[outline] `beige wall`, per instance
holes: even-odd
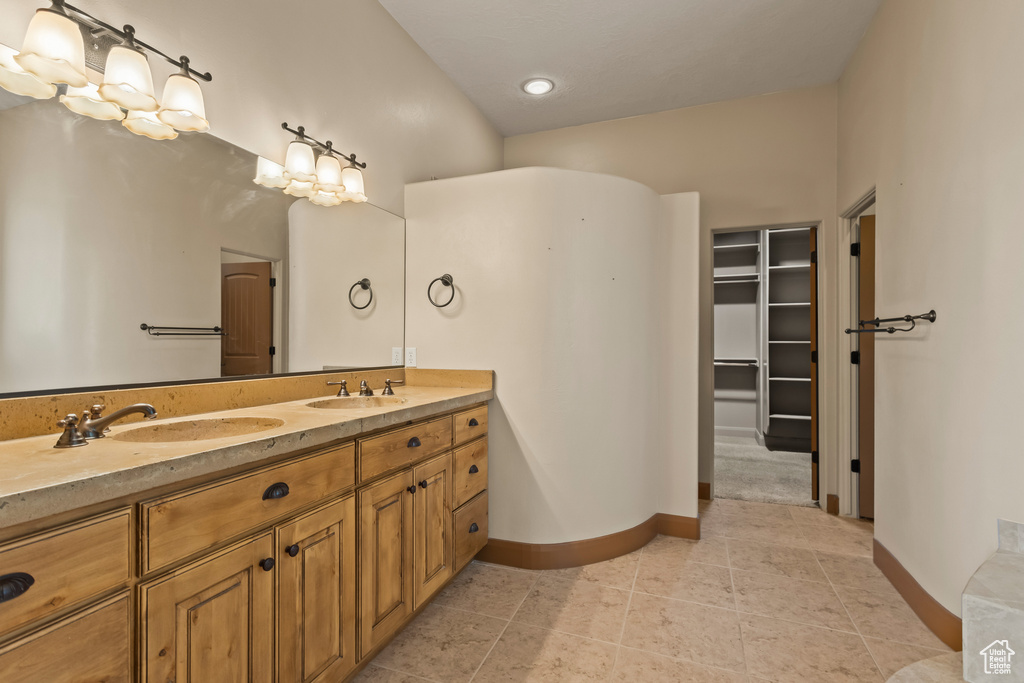
[[[819,260],[822,266],[820,293],[826,309],[822,329],[821,396],[828,396],[836,381],[835,289],[828,279],[836,264],[836,85],[831,85],[507,138],[505,142],[505,168],[539,165],[607,173],[638,180],[661,194],[692,191],[700,193],[700,435],[701,480],[708,481],[713,461],[714,418],[713,407],[711,246],[710,233],[714,229],[822,221]],[[822,456],[827,490],[834,492],[838,486],[834,468],[827,467],[836,452],[836,410],[825,405],[822,422]]]
[[[1022,311],[1024,234],[1024,123],[1024,45],[1019,35],[1024,19],[1024,4],[1016,0],[889,0],[884,3],[839,84],[839,208],[844,209],[873,186],[877,186],[876,310],[884,316],[937,310],[937,322],[910,335],[879,339],[876,345],[876,536],[933,596],[952,612],[959,613],[961,592],[971,574],[997,546],[996,518],[1024,521],[1024,469],[1020,428],[1024,367],[1017,361],[1024,332]]]
[[[127,0],[91,0],[83,8],[116,27],[130,22],[136,28],[138,38],[173,55],[189,54],[196,68],[213,72],[214,82],[203,86],[212,133],[245,149],[282,161],[290,136],[279,128],[282,121],[305,126],[314,137],[333,140],[339,150],[356,154],[370,165],[364,176],[370,201],[402,216],[404,183],[500,169],[503,142],[491,125],[376,0],[306,0],[301,3],[260,0],[244,3],[185,0],[140,3]],[[26,27],[36,9],[46,4],[37,0],[0,0],[0,42],[20,49]],[[158,95],[171,66],[154,58],[152,62]]]

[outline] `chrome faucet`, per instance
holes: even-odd
[[[366,380],[362,380],[360,386],[359,396],[374,396],[373,391],[367,384]]]
[[[344,397],[351,396],[347,389],[347,380],[342,379],[341,381],[337,382],[332,382],[328,381],[327,385],[331,386],[336,385],[340,385],[340,388],[337,397]]]
[[[105,417],[100,416],[106,405],[95,405],[85,410],[82,424],[80,428],[82,435],[85,439],[103,438],[110,424],[130,414],[143,414],[148,420],[156,417],[157,413],[153,406],[143,403],[138,403],[118,410]]]

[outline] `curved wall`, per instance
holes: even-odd
[[[420,367],[493,369],[496,373],[496,399],[491,403],[489,481],[491,537],[520,542],[555,543],[592,538],[634,527],[661,511],[665,445],[666,377],[663,364],[668,245],[662,225],[662,198],[643,185],[617,177],[545,168],[527,168],[407,186],[407,347],[416,347]],[[446,271],[455,278],[456,298],[448,308],[436,308],[427,301],[426,284]],[[696,458],[691,479],[696,490]]]

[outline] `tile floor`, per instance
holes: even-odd
[[[743,683],[776,681],[820,683],[826,681],[882,681],[907,664],[950,651],[921,622],[871,562],[872,524],[828,515],[818,509],[726,500],[701,504],[702,540],[697,542],[661,536],[632,554],[586,567],[548,571],[528,571],[474,562],[355,679],[361,683],[449,683],[609,681]]]

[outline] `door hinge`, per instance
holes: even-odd
[[[860,242],[856,243],[852,243],[850,251],[851,255],[852,256],[856,257],[860,256]]]
[[[811,252],[810,261],[811,264],[816,264],[817,262],[817,254],[816,250]]]
[[[859,351],[852,351],[851,354],[851,363],[854,364],[859,364],[860,362],[860,355]]]
[[[272,356],[276,355],[276,348],[275,346],[271,346],[269,350],[270,355]]]
[[[271,277],[269,280],[270,286],[271,287],[276,287],[276,278]]]
[[[815,351],[811,351],[811,363],[816,364],[818,360],[818,354],[817,350],[813,350]]]
[[[851,472],[856,473],[860,473],[860,459],[852,459],[851,462]]]
[[[811,454],[811,460],[812,464],[818,464],[819,462],[819,452],[817,451],[812,451]]]

